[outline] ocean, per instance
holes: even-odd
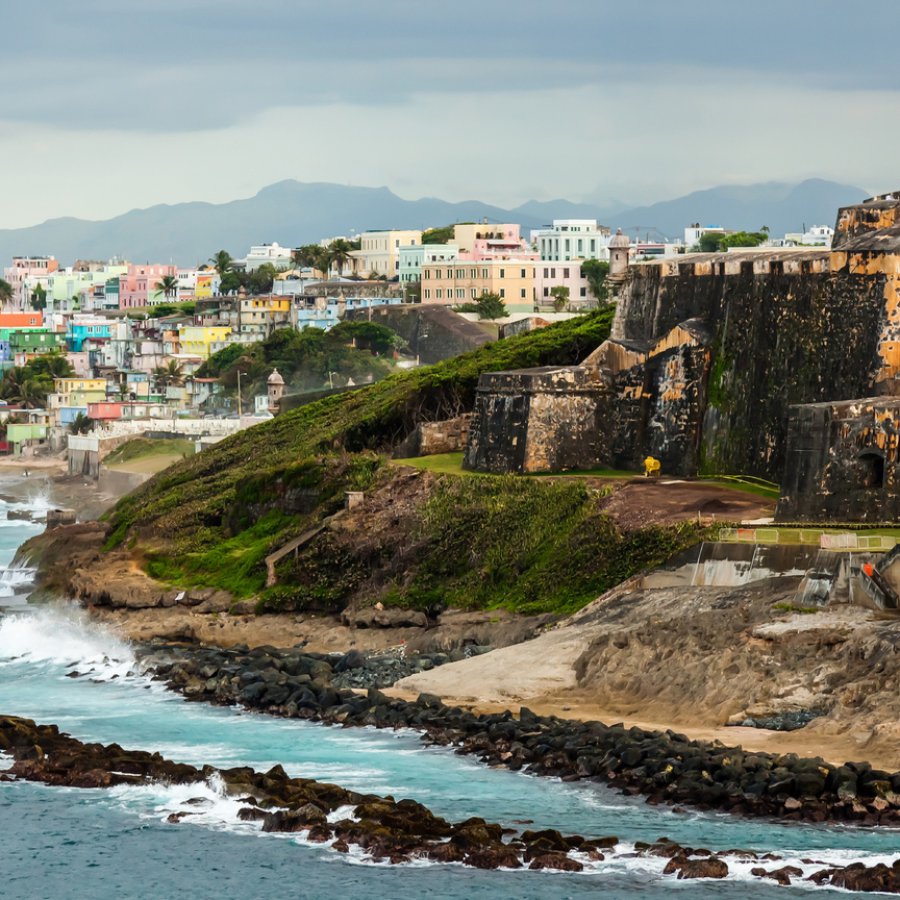
[[[289,774],[331,781],[353,789],[415,799],[454,821],[477,815],[508,825],[518,822],[591,836],[617,835],[623,843],[613,855],[578,874],[519,871],[481,871],[457,865],[422,863],[398,866],[368,863],[358,854],[345,855],[289,835],[261,834],[258,824],[238,821],[240,803],[223,796],[215,782],[202,786],[121,787],[110,790],[61,789],[20,782],[0,783],[0,889],[4,898],[226,898],[472,898],[661,897],[760,898],[808,895],[828,890],[802,885],[785,888],[750,877],[752,863],[729,859],[730,877],[721,881],[679,881],[661,875],[666,859],[626,857],[629,843],[667,837],[685,845],[720,850],[739,848],[778,852],[811,873],[825,862],[882,861],[898,855],[899,832],[780,824],[652,807],[593,783],[567,783],[486,767],[443,748],[424,748],[415,733],[336,728],[187,702],[140,674],[128,645],[93,623],[77,608],[64,604],[30,607],[24,602],[31,573],[10,567],[18,544],[44,528],[41,519],[50,503],[39,490],[23,501],[0,500],[0,714],[20,715],[56,725],[80,739],[160,752],[172,759],[189,763],[268,768],[279,762]],[[191,812],[178,825],[166,822],[170,812]],[[7,517],[9,513],[34,515],[31,521]]]

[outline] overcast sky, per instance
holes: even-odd
[[[36,0],[4,5],[0,106],[1,227],[17,227],[64,215],[103,219],[135,207],[189,200],[223,201],[251,195],[264,185],[286,178],[388,187],[404,197],[435,196],[515,205],[527,199],[617,200],[635,205],[721,184],[825,177],[877,192],[900,188],[900,79],[893,39],[900,21],[900,0],[751,0],[514,0],[167,0],[78,0]]]

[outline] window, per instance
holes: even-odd
[[[489,276],[489,271],[486,267],[481,270],[481,277],[486,280]]]
[[[478,277],[477,274],[477,269],[471,269],[470,272],[470,278],[474,279]]]
[[[525,297],[526,299],[526,290],[527,289],[523,288],[520,291],[520,297],[524,299]]]
[[[563,278],[567,280],[570,276],[570,272],[569,268],[564,268],[563,271]]]
[[[477,292],[475,288],[471,288],[470,293],[470,295],[472,299],[476,299],[477,297]]]
[[[543,276],[545,279],[549,277],[549,269],[545,267],[543,271]]]
[[[464,299],[465,295],[465,293],[464,289],[460,288],[456,290],[456,295],[458,299]]]
[[[569,239],[565,239],[564,244],[564,248],[565,252],[569,252],[570,248],[570,241]]]
[[[581,286],[580,291],[580,296],[582,297],[586,297],[586,288]]]
[[[505,278],[505,270],[501,268],[499,271],[499,276],[501,279]]]
[[[524,278],[528,277],[526,275],[526,269],[522,268],[520,272],[520,277],[524,279]]]
[[[461,279],[465,277],[465,270],[463,269],[458,269],[457,272],[456,277]]]
[[[431,297],[431,290],[429,289],[425,289],[424,293],[425,295],[425,299],[430,299]]]
[[[505,289],[503,288],[501,288],[499,292],[499,296],[502,298],[505,298]]]
[[[436,299],[442,299],[443,295],[442,288],[441,290],[440,288],[436,290]]]

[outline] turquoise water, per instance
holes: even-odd
[[[187,703],[138,674],[128,647],[69,608],[24,608],[16,590],[28,574],[7,572],[16,545],[41,525],[19,522],[0,526],[0,603],[9,607],[0,622],[0,711],[55,723],[78,738],[158,751],[178,761],[266,768],[280,762],[290,774],[308,776],[367,791],[414,798],[453,820],[478,815],[507,824],[529,819],[534,825],[594,836],[615,834],[626,843],[666,836],[685,844],[718,849],[745,847],[826,861],[875,860],[897,853],[900,834],[743,821],[717,815],[676,814],[591,784],[568,784],[485,767],[443,749],[424,749],[415,734],[339,729]],[[187,891],[193,897],[502,897],[661,896],[674,891],[683,897],[762,898],[810,892],[808,887],[783,888],[749,879],[749,865],[729,860],[733,875],[721,883],[676,882],[661,875],[665,860],[611,857],[580,874],[489,872],[423,863],[397,867],[367,863],[288,836],[262,835],[256,825],[237,821],[238,804],[220,795],[216,784],[175,787],[118,788],[108,791],[57,789],[21,783],[0,783],[0,875],[3,897],[172,897]],[[176,826],[165,822],[170,812],[194,812]],[[84,677],[65,677],[74,668]]]

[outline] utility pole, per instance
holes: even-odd
[[[242,415],[242,405],[241,382],[241,375],[247,373],[241,373],[238,369],[237,376],[237,385],[238,391],[237,395],[238,413],[239,419]]]

